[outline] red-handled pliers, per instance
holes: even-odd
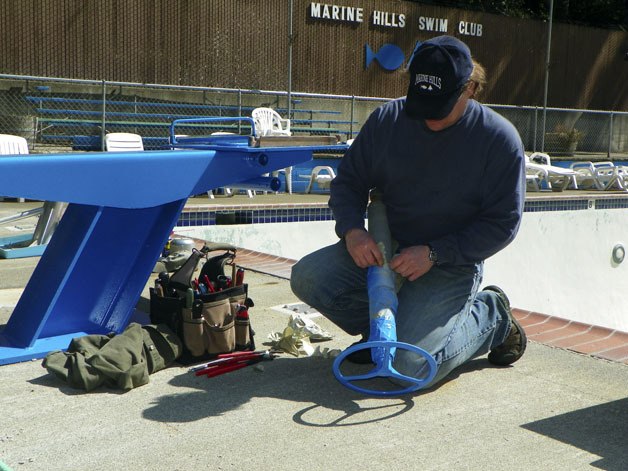
[[[190,369],[197,376],[203,376],[212,377],[217,376],[246,367],[247,366],[263,361],[273,360],[277,355],[269,351],[243,352],[237,352],[225,354],[221,354],[214,360]]]

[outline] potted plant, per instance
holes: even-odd
[[[574,128],[568,128],[563,125],[557,125],[552,132],[545,133],[544,150],[545,152],[560,155],[573,156],[582,137],[582,132]]]

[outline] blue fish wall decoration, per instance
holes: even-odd
[[[393,71],[399,68],[403,63],[405,59],[404,53],[400,47],[392,44],[386,43],[380,47],[378,51],[374,52],[368,44],[365,44],[365,68],[368,68],[373,60],[377,60],[381,67],[389,71]]]

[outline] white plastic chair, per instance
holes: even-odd
[[[29,154],[28,144],[25,138],[18,136],[4,134],[0,134],[0,154],[5,155],[25,154]]]
[[[260,107],[253,110],[251,114],[255,125],[255,133],[256,137],[265,136],[289,136],[291,135],[289,119],[283,119],[276,111],[271,108]]]
[[[328,166],[317,166],[312,169],[312,173],[310,175],[310,179],[307,187],[305,193],[310,193],[312,189],[314,183],[316,183],[320,189],[329,189],[331,182],[336,176],[334,171],[332,167]],[[327,173],[320,173],[325,172]]]
[[[109,133],[105,135],[105,147],[106,151],[111,152],[143,151],[144,149],[142,138],[140,135],[132,133]]]
[[[267,136],[291,136],[290,125],[290,120],[282,118],[273,108],[260,107],[254,109],[251,114],[254,121],[256,137]],[[291,194],[292,192],[292,167],[288,167],[282,170],[285,174],[286,182],[286,191]],[[279,171],[272,172],[272,176],[278,176]]]
[[[29,150],[27,140],[23,137],[12,135],[0,134],[0,155],[6,155],[29,154]],[[18,198],[18,202],[25,202],[24,198]]]

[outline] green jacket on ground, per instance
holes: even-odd
[[[180,339],[164,324],[142,326],[136,323],[132,323],[120,334],[111,333],[107,335],[88,335],[72,339],[67,351],[51,351],[44,359],[42,364],[48,371],[74,388],[90,391],[98,387],[103,386],[128,390],[149,383],[149,375],[168,366],[178,358],[183,350]]]

